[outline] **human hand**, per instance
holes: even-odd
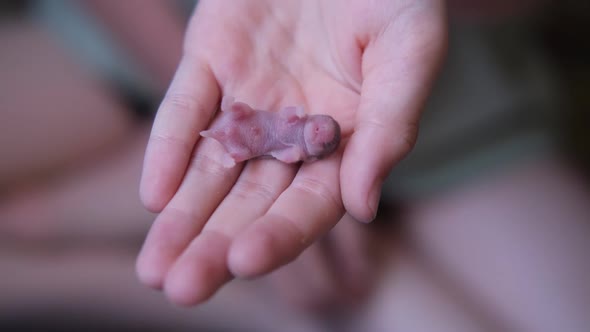
[[[309,313],[319,314],[339,313],[353,309],[365,302],[379,279],[384,251],[391,255],[391,247],[385,248],[384,244],[392,237],[388,229],[383,229],[383,225],[366,225],[359,223],[347,214],[346,214],[330,232],[314,243],[292,262],[271,273],[267,279],[277,296],[284,302],[299,310]]]
[[[185,41],[184,55],[168,92],[158,111],[146,153],[140,192],[143,202],[149,210],[160,213],[150,230],[137,262],[138,274],[143,283],[155,288],[163,288],[172,302],[187,305],[203,302],[232,277],[255,277],[290,262],[315,240],[334,226],[346,211],[357,220],[370,222],[375,216],[382,182],[391,169],[411,148],[415,140],[420,109],[429,91],[446,44],[446,31],[443,2],[439,0],[410,1],[320,0],[242,0],[236,1],[202,0],[191,20]],[[259,109],[277,109],[281,106],[303,104],[307,112],[331,115],[340,123],[344,140],[341,151],[321,161],[297,166],[283,164],[275,160],[254,160],[228,170],[221,165],[222,149],[215,141],[199,139],[199,132],[208,126],[222,95],[230,95]]]

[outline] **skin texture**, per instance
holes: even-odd
[[[209,130],[200,132],[201,136],[213,138],[222,144],[226,152],[223,156],[223,165],[229,168],[234,167],[236,163],[259,157],[273,157],[286,163],[295,163],[301,161],[311,161],[323,158],[334,152],[340,143],[340,126],[330,116],[320,115],[307,116],[301,108],[292,106],[283,108],[279,112],[261,111],[255,110],[243,103],[236,102],[230,97],[224,97],[221,106],[222,112]]]
[[[267,273],[293,260],[308,246],[331,229],[346,212],[356,220],[371,221],[376,213],[382,182],[391,169],[411,148],[415,141],[419,116],[444,53],[446,42],[444,3],[440,1],[290,0],[202,0],[190,21],[184,45],[184,54],[172,83],[158,111],[146,152],[140,192],[143,203],[150,210],[159,214],[147,237],[137,262],[139,280],[152,287],[163,289],[170,300],[177,304],[190,305],[204,301],[235,276],[252,277]],[[257,159],[229,169],[223,166],[223,147],[212,139],[200,139],[199,133],[208,126],[223,95],[230,95],[256,109],[277,109],[282,105],[301,105],[312,114],[325,114],[334,118],[342,128],[342,148],[320,162],[290,165],[270,159]]]

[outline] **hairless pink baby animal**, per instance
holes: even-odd
[[[225,96],[222,100],[220,114],[208,130],[200,132],[201,136],[215,139],[222,144],[226,152],[223,159],[223,166],[230,168],[240,162],[259,157],[273,157],[285,163],[295,163],[301,161],[311,161],[323,158],[334,152],[339,145],[341,138],[340,126],[333,118],[327,115],[309,115],[305,114],[302,107],[289,106],[275,112],[256,110],[244,103],[234,102],[234,98]]]

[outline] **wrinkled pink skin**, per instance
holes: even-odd
[[[222,111],[209,129],[200,133],[204,137],[213,138],[222,144],[226,151],[223,161],[223,165],[229,168],[240,162],[259,157],[273,157],[286,163],[295,163],[301,161],[311,161],[323,158],[335,151],[340,142],[340,126],[332,117],[325,115],[306,115],[301,107],[286,107],[277,112],[255,110],[246,104],[234,101],[232,97],[224,97],[221,106]]]

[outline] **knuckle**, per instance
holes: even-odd
[[[404,156],[412,150],[417,142],[419,126],[417,122],[404,122],[394,118],[386,120],[380,120],[372,118],[363,120],[359,125],[359,128],[361,128],[367,132],[377,132],[380,137],[384,138],[384,142],[388,148],[388,151],[391,151],[398,155]],[[392,123],[395,125],[388,125]]]
[[[391,129],[387,126],[386,121],[381,121],[372,117],[364,119],[363,119],[359,122],[358,127],[358,128],[362,128],[366,130],[368,132],[375,130],[379,132],[390,132]]]
[[[150,136],[150,140],[166,144],[170,144],[179,145],[186,147],[191,147],[192,149],[192,146],[185,140],[177,136],[168,134],[160,133],[154,133]]]
[[[156,221],[155,225],[157,232],[158,242],[164,245],[175,245],[182,242],[186,235],[186,232],[191,226],[196,228],[195,221],[200,220],[205,217],[200,210],[193,210],[187,207],[178,206],[179,203],[171,202]]]
[[[177,136],[168,134],[159,133],[153,132],[149,139],[149,142],[150,145],[154,143],[160,145],[166,146],[167,148],[174,147],[179,150],[188,157],[193,149],[194,147],[194,143],[187,141],[187,140]]]
[[[335,192],[331,189],[323,182],[317,179],[312,178],[308,177],[304,177],[296,180],[293,184],[293,188],[306,194],[310,194],[314,197],[318,198],[323,203],[333,208],[338,209],[343,209],[343,204],[339,194]]]
[[[199,117],[207,115],[207,110],[204,106],[198,99],[191,95],[186,93],[170,92],[164,96],[164,98],[160,107],[160,112],[182,113],[182,116],[195,116]]]
[[[236,196],[237,198],[245,200],[251,199],[252,197],[256,197],[261,199],[266,202],[270,202],[274,201],[277,195],[275,191],[268,185],[253,181],[242,179],[240,179],[232,189],[232,194]]]
[[[195,153],[192,159],[190,167],[196,171],[206,176],[214,177],[219,178],[226,178],[227,176],[228,168],[224,167],[220,160],[213,158],[208,155],[204,153]]]

